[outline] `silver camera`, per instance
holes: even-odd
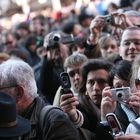
[[[111,15],[108,15],[104,16],[105,23],[108,24],[114,25],[115,24],[114,17]]]
[[[112,95],[112,99],[116,101],[127,101],[129,98],[131,93],[130,88],[131,87],[123,87],[121,88],[117,88],[111,89]]]

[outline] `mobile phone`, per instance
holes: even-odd
[[[106,119],[108,123],[111,128],[111,131],[113,132],[111,132],[113,136],[119,136],[124,134],[124,131],[123,133],[122,128],[119,122],[119,121],[114,113],[109,113],[106,115]]]
[[[64,72],[60,73],[60,75],[61,85],[63,89],[66,93],[72,90],[69,89],[71,88],[71,84],[69,76],[67,72]]]

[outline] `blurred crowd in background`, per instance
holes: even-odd
[[[8,9],[2,12],[2,2],[1,0],[0,31],[0,85],[0,89],[9,93],[15,98],[20,114],[26,118],[30,119],[31,123],[34,123],[30,115],[34,108],[41,110],[41,107],[36,107],[38,104],[37,99],[40,95],[49,104],[59,106],[64,112],[68,114],[69,118],[73,123],[76,128],[84,128],[97,135],[97,140],[101,139],[100,133],[105,131],[105,134],[110,135],[106,129],[102,129],[98,130],[98,124],[100,121],[104,122],[106,114],[112,112],[116,114],[119,119],[122,126],[122,130],[127,133],[132,132],[139,134],[135,129],[131,130],[131,122],[138,119],[140,115],[139,107],[140,95],[138,94],[140,87],[139,69],[140,63],[139,59],[140,49],[140,0],[118,0],[114,1],[108,0],[74,0],[70,1],[62,0],[37,0],[38,5],[32,7],[33,1],[28,0],[23,2],[12,0],[11,2],[11,8],[13,3],[19,4],[22,11],[20,14],[15,10],[12,15]],[[120,101],[118,96],[111,99],[112,95],[111,88],[123,88],[131,89],[132,95],[127,101],[122,100]],[[64,94],[63,88],[61,87],[62,83],[60,75],[64,71],[68,73],[70,80],[72,91],[66,91],[74,94]],[[8,60],[12,57],[19,58],[24,61],[21,62],[17,60]],[[130,92],[121,92],[122,96],[120,98],[125,97],[125,94]],[[34,128],[38,135],[38,128],[35,126],[32,130],[34,133]],[[38,110],[35,110],[35,115],[39,115]],[[33,70],[34,74],[30,74],[29,70]],[[117,137],[113,138],[110,139],[122,140]],[[40,121],[34,120],[38,122],[30,125],[36,125]],[[140,136],[138,135],[134,140],[138,140]],[[37,10],[33,9],[36,7],[41,7]],[[33,116],[33,119],[39,118]],[[61,132],[62,136],[66,134]],[[47,139],[47,136],[41,135]],[[50,131],[46,131],[45,135]],[[134,134],[131,138],[135,138]],[[25,115],[26,110],[28,115]],[[12,88],[16,89],[18,90],[12,90]],[[25,103],[29,100],[28,104]],[[56,131],[55,134],[60,131]],[[126,140],[129,140],[127,136]]]

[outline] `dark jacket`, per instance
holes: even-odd
[[[42,129],[39,123],[40,112],[42,108],[46,105],[45,101],[40,97],[37,97],[34,101],[32,105],[26,111],[22,116],[30,120],[31,124],[31,130],[30,134],[22,139],[23,140],[80,140],[79,133],[76,128],[73,124],[69,119],[67,115],[62,111],[58,109],[56,110],[51,114],[45,117],[44,124],[44,128]],[[49,127],[46,128],[47,125],[45,124],[49,123]]]
[[[122,129],[125,133],[127,126],[128,126],[130,122],[127,115],[126,114],[122,108],[120,103],[118,101],[117,106],[115,112],[116,115],[122,127]],[[137,119],[137,116],[135,113],[136,117]]]
[[[54,97],[56,93],[57,90],[61,84],[60,79],[60,74],[63,70],[64,72],[63,67],[60,66],[56,67],[54,65],[52,61],[48,61],[47,58],[44,58],[42,66],[40,72],[39,84],[38,87],[41,92],[46,98],[50,103],[51,104],[53,103]]]

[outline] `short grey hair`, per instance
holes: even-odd
[[[65,59],[64,65],[64,69],[67,70],[67,68],[72,67],[76,65],[81,64],[87,61],[88,59],[84,54],[80,53],[74,53],[72,54]]]
[[[140,19],[140,12],[133,10],[127,10],[129,11],[125,11],[124,14],[128,16],[139,17]]]
[[[33,70],[27,63],[20,59],[16,58],[10,58],[10,59],[4,62],[0,65],[0,88],[14,86],[14,85],[18,85],[23,86],[26,92],[27,96],[34,97],[38,96],[37,92],[37,88],[34,76],[34,74]]]

